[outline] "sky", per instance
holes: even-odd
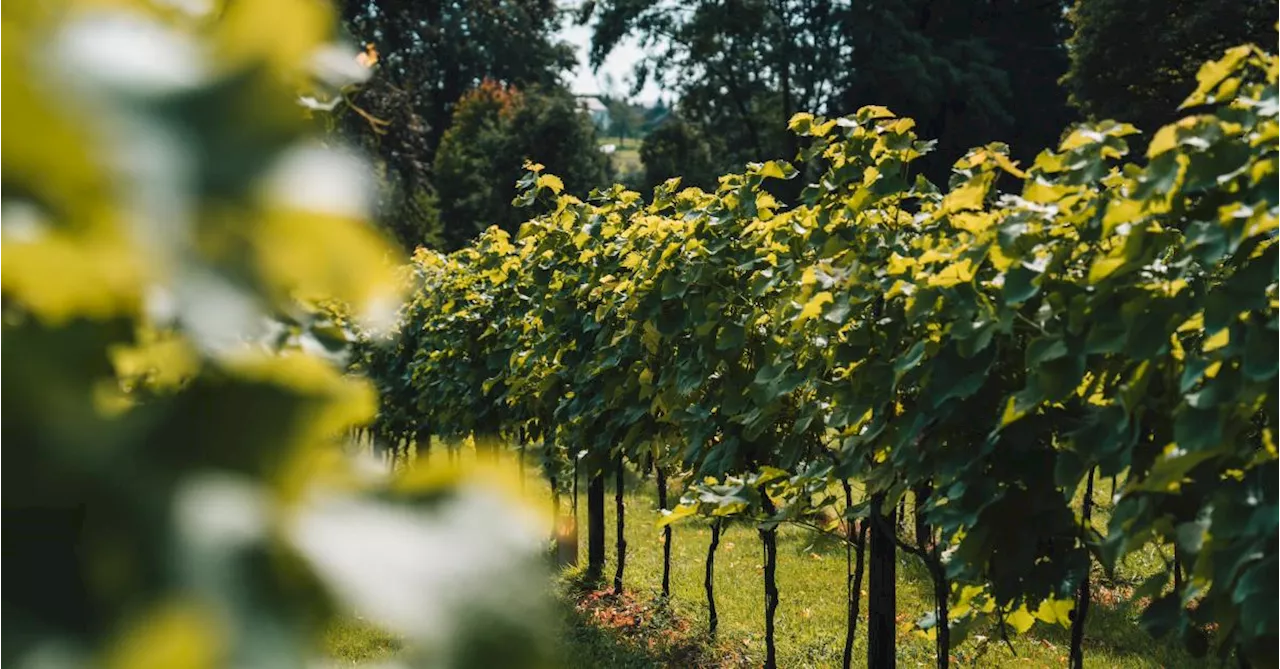
[[[592,31],[590,26],[576,25],[568,19],[557,36],[575,46],[578,54],[578,66],[569,78],[570,89],[577,94],[599,94],[609,92],[608,77],[614,80],[612,91],[626,95],[633,80],[632,71],[634,64],[643,57],[643,52],[634,39],[624,40],[609,56],[597,72],[592,72],[588,62],[588,56]],[[650,81],[634,101],[648,105],[654,103],[663,92]]]

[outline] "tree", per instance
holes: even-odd
[[[434,165],[436,190],[439,194],[445,247],[458,248],[492,224],[513,233],[528,214],[511,205],[525,160],[540,162],[562,177],[574,193],[584,195],[592,188],[604,185],[610,176],[608,158],[597,149],[594,125],[578,110],[575,98],[562,87],[534,87],[523,91],[488,79],[460,99],[451,126],[442,139]]]
[[[644,111],[643,107],[627,101],[625,97],[612,95],[601,95],[600,99],[607,109],[609,116],[609,135],[616,136],[623,140],[640,137],[643,133]]]
[[[357,101],[402,92],[408,107],[419,114],[425,125],[425,162],[429,165],[452,116],[453,107],[463,94],[487,78],[511,85],[553,84],[575,61],[571,46],[552,38],[559,25],[558,11],[553,0],[485,0],[464,3],[418,2],[411,0],[346,0],[341,10],[347,28],[358,41],[376,44],[381,64],[372,80],[357,97]]]
[[[636,81],[640,87],[651,75],[679,94],[679,110],[686,119],[723,137],[720,168],[739,166],[748,159],[788,157],[795,152],[791,134],[782,131],[789,116],[799,110],[826,111],[834,92],[835,73],[843,57],[848,56],[848,40],[837,17],[842,8],[834,4],[760,0],[708,1],[682,5],[645,0],[610,0],[596,4],[597,14],[591,54],[592,63],[598,65],[625,36],[636,35],[652,55],[638,65]]]
[[[436,229],[430,208],[422,206],[433,197],[431,168],[460,98],[487,79],[519,87],[556,84],[562,73],[576,62],[571,46],[553,39],[560,18],[554,0],[484,0],[460,3],[404,0],[345,0],[339,3],[345,29],[355,40],[376,50],[378,63],[370,80],[357,92],[348,96],[341,119],[342,132],[386,165],[386,179],[393,183],[382,219],[407,248],[431,241]]]
[[[407,181],[391,169],[385,160],[378,160],[375,165],[377,177],[377,197],[373,222],[380,227],[404,249],[413,249],[422,246],[437,248],[443,245],[443,226],[440,216],[438,195],[433,184],[425,180]]]
[[[1065,0],[1016,0],[1012,2],[923,0],[891,0],[881,3],[854,2],[842,21],[854,37],[851,53],[840,73],[840,113],[848,113],[865,105],[884,105],[901,115],[915,119],[922,136],[937,138],[937,148],[915,167],[937,183],[946,182],[951,164],[972,146],[999,140],[1009,145],[1014,158],[1029,161],[1041,147],[1055,145],[1062,129],[1073,118],[1056,79],[1067,69]]]
[[[737,169],[748,160],[794,157],[797,147],[794,136],[781,130],[795,112],[847,114],[865,105],[884,105],[919,122],[923,134],[940,138],[939,150],[922,161],[920,168],[935,179],[945,180],[951,163],[971,146],[997,140],[1012,145],[1014,157],[1030,159],[1041,146],[1054,143],[1071,115],[1056,80],[1066,69],[1066,0],[996,2],[980,0],[958,3],[939,0],[890,0],[874,3],[855,1],[817,3],[800,0],[739,0],[676,5],[648,0],[607,0],[598,4],[591,62],[599,64],[624,36],[637,35],[653,55],[638,66],[638,82],[655,75],[678,94],[680,114],[717,141],[717,169]]]
[[[640,149],[640,157],[644,167],[644,180],[641,190],[647,193],[667,179],[677,176],[682,176],[682,185],[710,189],[715,185],[717,173],[716,164],[712,157],[712,149],[701,129],[688,122],[678,118],[672,118],[647,135]]]
[[[1197,71],[1203,61],[1218,58],[1226,48],[1247,42],[1273,48],[1276,42],[1277,0],[1078,0],[1069,15],[1075,31],[1070,39],[1070,66],[1062,81],[1070,95],[1070,102],[1084,114],[1097,119],[1109,118],[1129,122],[1149,133],[1178,118],[1177,106],[1195,89]]]

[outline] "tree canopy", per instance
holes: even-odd
[[[557,85],[561,74],[575,63],[571,47],[553,37],[559,25],[559,13],[554,0],[486,0],[459,3],[404,0],[346,0],[339,4],[344,27],[354,40],[376,49],[378,62],[369,81],[359,91],[349,94],[347,112],[342,115],[343,131],[384,163],[391,201],[381,218],[407,248],[430,241],[439,233],[435,217],[432,169],[438,148],[450,126],[454,108],[463,95],[486,79],[514,86]]]
[[[434,165],[436,189],[439,193],[444,244],[448,248],[459,248],[491,224],[513,233],[527,215],[511,205],[525,160],[541,161],[567,178],[583,196],[593,187],[603,186],[610,176],[608,158],[597,149],[594,125],[578,109],[576,99],[561,86],[536,86],[523,90],[488,80],[464,95],[457,105],[452,123],[442,139]]]
[[[1061,81],[1069,92],[1071,103],[1087,116],[1127,121],[1148,132],[1176,119],[1174,109],[1195,88],[1197,71],[1201,62],[1218,56],[1225,48],[1244,42],[1274,48],[1276,41],[1277,0],[1078,0],[1069,14],[1074,31],[1070,39],[1070,68]]]
[[[592,63],[600,64],[625,36],[637,37],[651,56],[638,66],[638,84],[654,76],[678,94],[680,114],[719,140],[716,152],[720,169],[736,168],[749,159],[794,157],[795,138],[780,130],[796,111],[845,114],[867,104],[883,104],[918,120],[923,131],[940,139],[939,150],[924,160],[920,169],[937,178],[945,178],[950,164],[970,146],[996,140],[1009,143],[1015,157],[1029,159],[1036,148],[1057,141],[1057,133],[1071,119],[1065,96],[1055,81],[1067,69],[1065,1],[996,3],[987,1],[894,0],[874,4],[856,1],[816,3],[799,0],[739,0],[675,5],[655,0],[606,0],[595,5]]]

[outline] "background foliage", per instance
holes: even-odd
[[[533,88],[520,90],[488,80],[462,97],[454,113],[452,124],[445,134],[435,160],[435,184],[441,199],[441,215],[447,248],[461,247],[491,224],[513,232],[523,220],[524,212],[511,206],[523,162],[534,155],[586,192],[610,179],[608,157],[596,149],[596,130],[586,115],[579,112],[575,99],[562,88]]]
[[[1197,68],[1201,62],[1214,58],[1229,46],[1250,42],[1261,46],[1274,45],[1277,3],[1266,1],[1236,2],[1115,2],[1111,0],[1077,0],[1069,15],[1074,31],[1070,41],[1071,65],[1062,80],[1075,107],[1088,117],[1125,119],[1148,133],[1176,119],[1170,111],[1195,89]]]

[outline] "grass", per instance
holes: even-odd
[[[685,643],[704,646],[699,657],[720,658],[707,666],[757,666],[763,661],[763,614],[762,549],[754,527],[731,524],[723,533],[716,561],[716,592],[720,636],[713,646],[704,636],[707,614],[702,582],[709,530],[705,523],[691,521],[675,525],[672,551],[671,600],[666,615],[687,625]],[[845,560],[843,546],[801,527],[790,526],[779,529],[777,576],[781,599],[777,615],[778,662],[782,667],[827,667],[840,666],[845,626]],[[1120,574],[1121,583],[1104,583],[1090,610],[1085,637],[1085,659],[1091,666],[1123,668],[1152,667],[1204,667],[1207,663],[1180,653],[1175,644],[1153,640],[1137,626],[1138,609],[1121,597],[1107,596],[1107,588],[1121,587],[1164,565],[1159,556],[1143,554],[1128,561]],[[653,483],[634,484],[627,494],[627,556],[626,585],[634,601],[656,607],[660,592],[662,540],[653,522],[657,515]],[[1011,634],[1013,653],[992,629],[983,641],[972,639],[953,649],[954,666],[1009,667],[1066,667],[1070,630],[1039,625],[1021,637]],[[565,640],[566,667],[632,667],[695,666],[687,663],[671,664],[661,652],[647,654],[616,631],[595,624],[581,615],[568,617]],[[904,667],[933,665],[933,642],[914,629],[914,622],[933,607],[928,577],[915,558],[900,553],[898,572],[898,662]],[[865,585],[854,658],[865,661]],[[606,576],[611,577],[615,565],[611,491],[607,546],[610,550]],[[1102,514],[1109,505],[1110,485],[1100,485],[1094,493]],[[585,559],[585,533],[578,553]]]
[[[616,137],[599,138],[598,145],[613,144],[618,148],[609,156],[615,171],[618,175],[638,174],[643,171],[643,164],[640,158],[639,149],[643,140],[636,138],[629,138],[623,139]]]
[[[643,142],[643,138],[632,137],[624,138],[616,136],[598,137],[598,144],[614,144],[620,150],[627,149],[638,150]]]
[[[322,643],[327,656],[339,666],[355,666],[388,659],[394,656],[402,647],[401,640],[378,628],[357,618],[347,618],[336,621],[326,632]]]

